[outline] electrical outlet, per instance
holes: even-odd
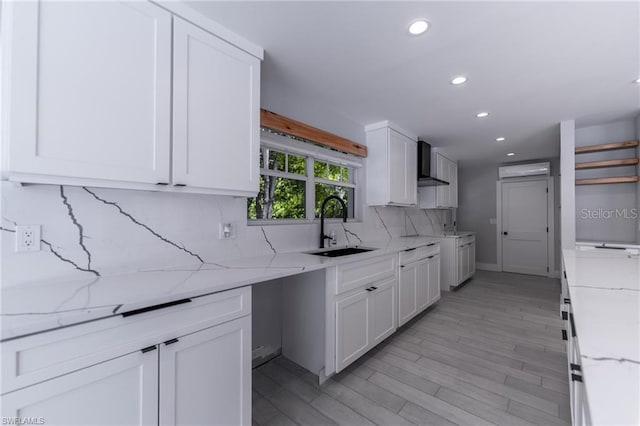
[[[40,241],[41,241],[41,225],[18,225],[15,230],[16,240],[16,252],[25,252],[40,251],[41,247]]]
[[[236,237],[236,226],[235,222],[228,222],[224,223],[220,223],[219,226],[219,239],[235,239]]]

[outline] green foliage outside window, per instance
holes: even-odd
[[[306,204],[306,186],[308,177],[316,181],[312,186],[314,194],[314,215],[317,219],[320,215],[320,208],[322,201],[331,195],[337,195],[343,199],[348,207],[348,217],[354,217],[354,204],[355,192],[352,181],[352,169],[348,167],[317,160],[313,160],[313,176],[307,177],[307,158],[267,148],[261,148],[260,165],[262,171],[258,196],[248,200],[248,216],[249,220],[282,219],[307,219]],[[341,205],[335,201],[330,201],[325,211],[325,217],[342,217]]]

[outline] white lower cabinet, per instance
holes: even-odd
[[[22,418],[41,419],[46,424],[69,425],[153,425],[158,423],[158,355],[157,346],[145,353],[138,351],[38,384],[15,391],[2,396],[2,418]]]
[[[440,257],[438,251],[438,247],[429,251],[425,251],[416,256],[412,255],[410,262],[402,259],[409,259],[403,251],[400,256],[400,268],[398,290],[398,325],[401,326],[440,299]]]
[[[336,357],[337,371],[341,371],[345,367],[368,351],[371,347],[370,332],[370,312],[371,300],[369,296],[369,292],[365,290],[361,290],[336,302]]]
[[[475,235],[471,233],[457,236],[433,237],[440,242],[440,254],[441,258],[440,277],[441,287],[442,291],[449,291],[471,278],[475,273],[476,268],[475,239]]]
[[[440,254],[434,256],[429,259],[428,277],[428,305],[431,305],[436,302],[441,298],[440,277]]]
[[[457,280],[459,284],[465,281],[469,278],[474,275],[475,271],[475,242],[470,242],[462,245],[458,247],[458,276]]]
[[[396,276],[374,283],[349,295],[337,299],[336,304],[336,371],[339,372],[394,332],[397,326],[395,305],[396,301],[395,297],[397,281]]]
[[[196,298],[180,305],[129,316],[118,316],[9,341],[2,344],[3,372],[2,417],[7,418],[40,418],[47,424],[74,425],[251,425],[251,291],[248,287]]]
[[[401,265],[399,276],[398,292],[399,306],[399,325],[402,325],[417,314],[417,294],[418,292],[417,265],[408,267]]]
[[[160,345],[160,386],[159,390],[160,412],[160,425],[239,425],[251,423],[251,358],[251,317],[244,317],[227,323],[178,338],[176,342],[168,342]]]
[[[372,313],[371,318],[372,324],[371,328],[372,332],[371,342],[374,347],[395,331],[397,327],[396,316],[396,288],[397,280],[393,278],[374,285],[370,298],[372,303],[371,308]]]

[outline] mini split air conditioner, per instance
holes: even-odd
[[[499,167],[499,179],[533,176],[541,175],[548,176],[550,175],[550,162],[540,162],[542,163],[518,164],[520,165],[507,166]]]

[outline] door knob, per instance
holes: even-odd
[[[505,231],[504,230],[503,235],[507,236],[505,235],[508,235],[508,233],[509,232]]]

